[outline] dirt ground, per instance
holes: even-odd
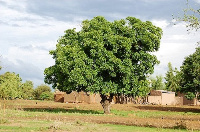
[[[104,115],[102,107],[100,104],[87,104],[81,103],[77,104],[67,103],[69,104],[64,103],[60,103],[47,101],[14,100],[12,101],[0,101],[0,109],[15,109],[27,111],[46,111],[52,113],[56,113],[55,110],[57,109],[63,113],[79,113],[77,114],[52,114],[47,117],[51,120],[70,121],[75,121],[79,120],[85,122],[89,122],[101,124],[113,124],[141,126],[149,127],[166,128],[176,128],[194,130],[200,130],[200,106],[168,106],[146,105],[124,104],[111,104],[111,110],[118,112],[113,112],[109,115]],[[36,118],[40,119],[47,119],[46,115],[42,115]],[[24,118],[31,119],[36,117],[16,117],[19,118]],[[124,113],[128,115],[124,115]],[[137,114],[141,114],[138,116]]]

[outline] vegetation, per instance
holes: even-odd
[[[33,83],[32,81],[27,81],[21,85],[22,94],[22,98],[25,99],[33,99],[34,98],[34,94]]]
[[[53,94],[51,91],[51,88],[48,86],[43,84],[39,86],[34,90],[34,95],[35,99],[40,100],[53,100],[54,95]]]
[[[110,131],[122,131],[122,127],[124,130],[123,131],[137,130],[144,131],[181,131],[192,130],[190,131],[200,130],[200,124],[199,120],[200,116],[199,111],[200,108],[195,106],[178,106],[174,107],[170,106],[162,106],[146,105],[144,106],[132,104],[112,104],[112,115],[105,115],[101,109],[101,104],[73,104],[57,103],[50,101],[21,100],[0,100],[1,107],[0,112],[0,131],[6,131],[12,129],[12,131],[103,131],[101,130]],[[170,129],[163,129],[165,128],[172,128]]]
[[[59,39],[55,50],[49,51],[55,60],[55,65],[45,69],[45,82],[52,85],[61,91],[65,91],[69,93],[72,91],[82,91],[100,94],[102,99],[101,103],[104,109],[105,113],[110,113],[109,106],[114,94],[122,94],[131,96],[142,95],[146,88],[148,88],[148,83],[146,79],[146,75],[152,74],[154,70],[154,65],[159,63],[155,55],[150,53],[159,50],[160,41],[162,33],[161,29],[153,25],[150,21],[143,22],[133,17],[128,17],[125,19],[117,20],[113,22],[109,22],[103,17],[98,16],[93,18],[92,20],[86,20],[82,22],[82,30],[77,32],[75,29],[70,29],[65,31],[65,35]]]
[[[200,47],[197,47],[195,53],[192,54],[185,58],[185,59],[182,66],[181,67],[181,78],[180,82],[181,88],[181,92],[187,93],[187,97],[190,99],[195,98],[193,97],[199,98],[200,90]]]
[[[160,74],[160,76],[156,76],[156,78],[150,78],[150,83],[151,81],[150,86],[151,84],[150,89],[157,90],[164,90],[165,88],[165,84],[163,82],[163,78]]]
[[[168,70],[165,77],[166,82],[165,83],[166,89],[169,91],[173,91],[175,92],[180,91],[180,77],[181,77],[179,72],[176,67],[174,70],[172,67],[172,65],[169,61],[168,66]]]
[[[0,76],[0,98],[7,99],[21,98],[22,97],[22,93],[21,88],[20,89],[22,79],[18,76],[20,75],[16,75],[15,73],[6,72],[5,74],[1,75]]]
[[[194,7],[193,5],[193,8],[190,4],[190,0],[187,0],[186,6],[187,4],[187,6],[183,11],[184,14],[176,18],[174,18],[178,21],[182,21],[187,23],[186,26],[188,27],[188,31],[190,30],[194,30],[198,31],[200,28],[200,8],[198,7]]]
[[[33,84],[33,82],[31,81],[27,81],[24,83],[23,84],[22,80],[19,75],[14,73],[7,72],[2,75],[0,75],[0,99],[14,99],[18,98],[23,99],[31,99],[48,100],[52,100],[53,98],[53,94],[51,91],[50,87],[46,85],[42,85],[38,86],[34,91]]]

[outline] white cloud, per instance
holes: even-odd
[[[4,1],[9,5],[7,6],[0,5],[1,10],[0,11],[1,16],[0,21],[0,35],[1,33],[0,40],[0,55],[3,55],[0,59],[3,67],[1,74],[7,71],[19,73],[21,77],[22,75],[23,80],[30,80],[35,81],[35,85],[39,85],[39,83],[43,83],[44,75],[43,76],[44,69],[54,64],[54,60],[53,60],[51,55],[49,55],[49,50],[55,49],[56,44],[59,37],[63,35],[65,30],[71,28],[77,28],[77,30],[80,30],[80,23],[64,22],[55,20],[54,18],[48,17],[42,17],[38,15],[33,14],[25,12],[25,5],[22,0],[20,4],[16,4],[19,2],[8,1]],[[18,8],[22,10],[20,10],[13,8],[9,8],[13,6]],[[79,19],[76,20],[79,21]]]
[[[152,20],[151,22],[155,25],[163,29],[164,29],[169,25],[171,24],[166,20]]]
[[[200,0],[195,0],[196,2],[200,4]]]
[[[167,65],[170,61],[171,62],[173,67],[181,68],[180,67],[185,57],[195,52],[195,49],[199,40],[199,37],[198,37],[200,34],[196,32],[194,35],[194,33],[188,34],[187,30],[184,24],[182,23],[180,23],[174,26],[169,26],[163,30],[163,36],[161,41],[161,45],[159,51],[154,53],[160,61],[160,63],[159,65],[155,67],[155,71],[154,75],[161,75],[162,73],[163,77],[167,71]]]

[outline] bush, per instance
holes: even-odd
[[[40,99],[43,100],[53,100],[53,93],[51,92],[44,92],[40,95]]]

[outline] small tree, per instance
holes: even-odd
[[[165,88],[165,84],[163,82],[163,77],[161,76],[156,76],[156,78],[152,78],[150,79],[151,83],[151,87],[149,88],[156,90],[164,90]]]
[[[150,53],[159,50],[160,41],[162,33],[161,29],[153,25],[150,21],[143,22],[133,17],[127,17],[127,18],[112,22],[107,21],[104,17],[97,16],[90,20],[86,20],[82,22],[82,28],[80,32],[73,29],[66,30],[64,36],[60,38],[56,46],[56,50],[50,51],[51,54],[55,60],[55,65],[45,69],[44,73],[45,75],[45,82],[62,91],[65,91],[69,93],[73,91],[82,91],[94,93],[99,93],[102,99],[101,103],[106,114],[110,113],[110,104],[114,95],[123,95],[136,96],[141,94],[146,87],[142,87],[147,85],[146,76],[153,73],[154,69],[154,65],[159,63],[155,55]]]
[[[43,95],[41,94],[46,95],[48,92],[50,96],[51,90],[52,89],[48,86],[43,84],[39,86],[34,90],[34,93],[35,99],[39,100],[43,98],[40,97],[45,97],[40,95]],[[44,93],[46,94],[43,94]]]
[[[40,99],[43,100],[53,100],[54,94],[51,92],[44,92],[40,95]]]
[[[34,94],[33,83],[32,81],[27,81],[21,85],[22,97],[24,99],[33,99],[34,98]]]
[[[13,73],[7,72],[2,75],[0,75],[0,98],[7,99],[21,98],[22,96],[21,86],[22,82],[21,83],[22,79],[18,76],[20,75]]]

